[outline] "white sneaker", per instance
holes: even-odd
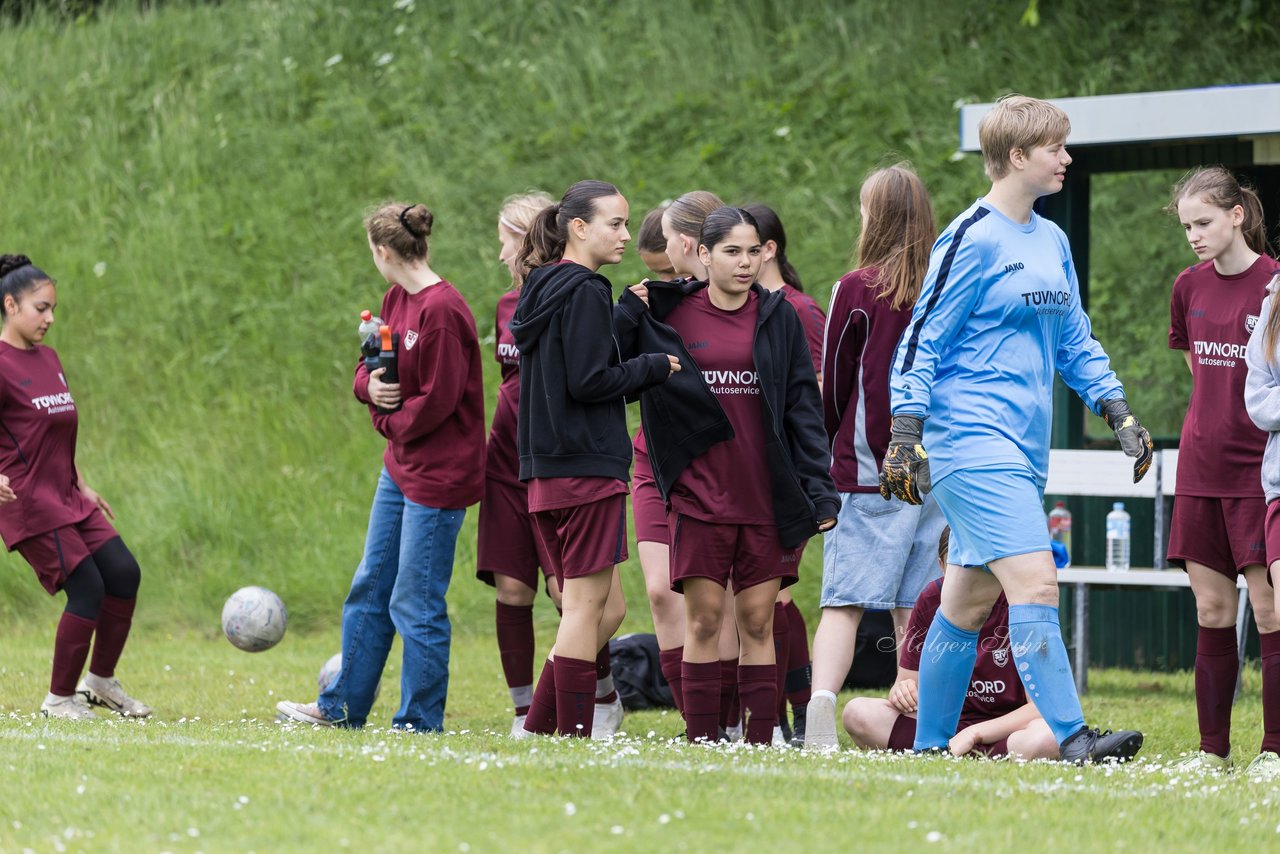
[[[510,733],[510,737],[514,739],[520,739],[533,734],[524,729],[524,725],[528,715],[516,715],[513,720]]]
[[[804,749],[810,751],[833,752],[839,749],[835,718],[835,704],[827,696],[815,694],[806,706],[806,724]]]
[[[145,704],[132,698],[125,692],[116,678],[105,678],[97,676],[90,672],[82,679],[77,687],[77,693],[85,698],[89,704],[101,706],[127,717],[144,718],[152,715],[152,708]]]
[[[80,694],[74,694],[70,696],[60,696],[49,693],[41,704],[41,711],[44,716],[70,720],[85,721],[98,719],[98,717],[89,706]]]
[[[731,743],[742,741],[744,730],[741,721],[727,728],[725,732],[728,739]]]
[[[306,704],[289,701],[282,701],[277,703],[278,719],[284,722],[295,722],[324,727],[333,727],[335,723],[325,717],[315,702]]]
[[[593,721],[592,740],[609,740],[615,735],[623,719],[624,711],[620,699],[616,699],[610,703],[604,703],[596,702],[594,710]]]
[[[773,730],[772,739],[772,746],[784,748],[790,747],[789,743],[785,737],[782,729],[780,725],[776,725]]]

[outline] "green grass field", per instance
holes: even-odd
[[[275,701],[314,697],[316,672],[339,642],[333,631],[290,635],[271,652],[243,654],[212,633],[146,631],[132,641],[119,675],[136,695],[155,704],[156,717],[144,723],[107,717],[93,724],[53,723],[33,713],[47,688],[47,637],[34,631],[6,640],[0,682],[0,770],[9,782],[0,805],[0,851],[135,851],[416,850],[428,851],[755,850],[912,850],[933,842],[938,850],[1192,850],[1212,840],[1233,850],[1267,850],[1278,836],[1274,785],[1250,784],[1240,776],[1206,778],[1180,776],[1164,768],[1167,761],[1195,745],[1194,703],[1189,674],[1155,675],[1095,670],[1085,705],[1090,721],[1107,726],[1140,725],[1149,735],[1139,761],[1121,768],[1072,768],[1055,764],[919,759],[851,751],[827,758],[789,749],[707,748],[669,742],[683,728],[674,712],[628,715],[623,736],[608,744],[543,739],[511,742],[501,673],[492,643],[474,636],[455,643],[446,736],[408,735],[385,729],[398,701],[396,647],[369,728],[358,733],[274,724]],[[1257,670],[1252,669],[1235,716],[1235,754],[1247,760],[1256,750],[1261,726]]]
[[[775,205],[788,226],[791,258],[821,304],[850,262],[861,176],[882,162],[909,157],[931,190],[940,226],[987,188],[976,157],[956,154],[957,104],[991,100],[1009,91],[1058,97],[1280,80],[1267,4],[1040,2],[1038,28],[1019,23],[1026,2],[691,0],[675,3],[251,0],[142,4],[118,0],[75,18],[38,10],[0,25],[0,252],[25,251],[59,280],[59,320],[52,333],[81,413],[79,466],[113,506],[145,573],[136,631],[120,675],[158,710],[154,721],[67,726],[33,716],[44,693],[58,602],[46,597],[16,554],[0,558],[0,851],[539,850],[773,848],[963,849],[1202,848],[1206,839],[1258,851],[1277,837],[1273,794],[1239,779],[1175,779],[1162,763],[1196,743],[1190,675],[1091,673],[1090,722],[1148,731],[1142,762],[1116,770],[695,748],[667,743],[681,727],[674,715],[635,715],[614,744],[512,743],[493,636],[492,592],[474,580],[475,511],[467,513],[449,601],[456,633],[448,737],[284,729],[271,722],[276,699],[311,697],[317,668],[338,646],[337,616],[361,547],[382,444],[349,391],[358,310],[376,306],[384,286],[371,267],[359,219],[365,207],[388,196],[428,203],[436,215],[432,263],[468,297],[484,337],[508,278],[497,260],[496,213],[502,197],[534,185],[556,192],[587,175],[615,181],[631,200],[633,216],[694,187]],[[1175,435],[1190,384],[1179,357],[1164,348],[1169,284],[1192,259],[1176,224],[1159,211],[1175,174],[1111,175],[1094,183],[1093,304],[1095,326],[1146,424]],[[279,591],[292,611],[290,634],[275,651],[247,657],[219,637],[218,611],[230,591],[253,582]],[[1255,667],[1236,715],[1237,756],[1251,757],[1261,728]],[[645,631],[649,622],[635,559],[622,568],[630,611],[622,631]],[[814,628],[821,555],[807,551],[795,595]],[[387,722],[397,697],[393,668],[376,712]],[[632,255],[610,275],[618,285],[644,273]],[[555,611],[538,601],[539,640],[549,643]],[[486,365],[491,411],[499,371]]]

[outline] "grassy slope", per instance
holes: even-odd
[[[283,593],[299,626],[331,624],[359,550],[381,442],[347,392],[357,310],[377,303],[382,287],[366,257],[358,221],[364,206],[386,196],[425,201],[436,211],[435,266],[461,286],[485,331],[506,278],[495,259],[494,211],[504,195],[532,185],[558,190],[583,175],[610,178],[625,190],[636,212],[693,187],[711,187],[730,199],[766,199],[781,209],[791,234],[791,256],[821,302],[848,262],[860,175],[891,156],[911,157],[930,186],[943,222],[985,188],[975,157],[955,159],[956,102],[986,100],[1010,89],[1059,96],[1275,79],[1265,30],[1241,36],[1231,15],[1136,1],[1106,12],[1084,1],[1051,4],[1038,30],[1018,26],[1016,3],[805,4],[801,15],[769,2],[693,2],[679,12],[649,4],[435,3],[396,10],[391,3],[237,1],[140,13],[128,8],[65,25],[38,17],[0,31],[1,249],[27,251],[62,281],[60,319],[51,341],[61,352],[82,412],[81,467],[121,513],[119,524],[148,573],[142,619],[205,625],[230,588],[257,581]],[[1156,211],[1166,178],[1095,194],[1106,219],[1098,236],[1098,281],[1122,302],[1096,321],[1124,376],[1185,380],[1175,357],[1162,350],[1164,292],[1187,258],[1176,229]],[[16,557],[0,558],[0,615],[45,614],[43,596]],[[1138,408],[1175,430],[1181,392],[1150,381],[1131,384]],[[465,582],[453,594],[461,624],[487,630],[487,593]],[[458,575],[470,576],[474,512],[459,548]],[[1141,313],[1123,308],[1135,280],[1143,290]],[[643,273],[633,257],[615,275],[619,282]]]

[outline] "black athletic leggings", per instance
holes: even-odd
[[[140,581],[140,569],[135,559],[120,537],[115,537],[75,567],[61,587],[67,596],[65,611],[86,619],[97,621],[104,595],[122,599],[135,599]]]

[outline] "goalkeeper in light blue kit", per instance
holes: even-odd
[[[1047,102],[1012,94],[1000,100],[979,124],[980,144],[992,189],[953,221],[935,243],[924,287],[897,350],[891,378],[892,437],[881,472],[881,492],[917,504],[931,488],[952,530],[948,582],[921,654],[916,752],[945,750],[956,729],[975,663],[977,634],[1002,588],[1009,603],[1010,643],[1019,677],[1059,743],[1060,759],[1074,763],[1130,759],[1143,745],[1140,731],[1101,732],[1086,726],[1060,631],[1056,574],[1042,503],[1047,471],[1055,371],[1115,431],[1126,454],[1135,457],[1134,482],[1145,476],[1153,454],[1150,437],[1137,421],[1080,304],[1078,283],[1065,233],[1032,210],[1036,199],[1060,191],[1070,159],[1065,144],[1071,126],[1065,112]]]

